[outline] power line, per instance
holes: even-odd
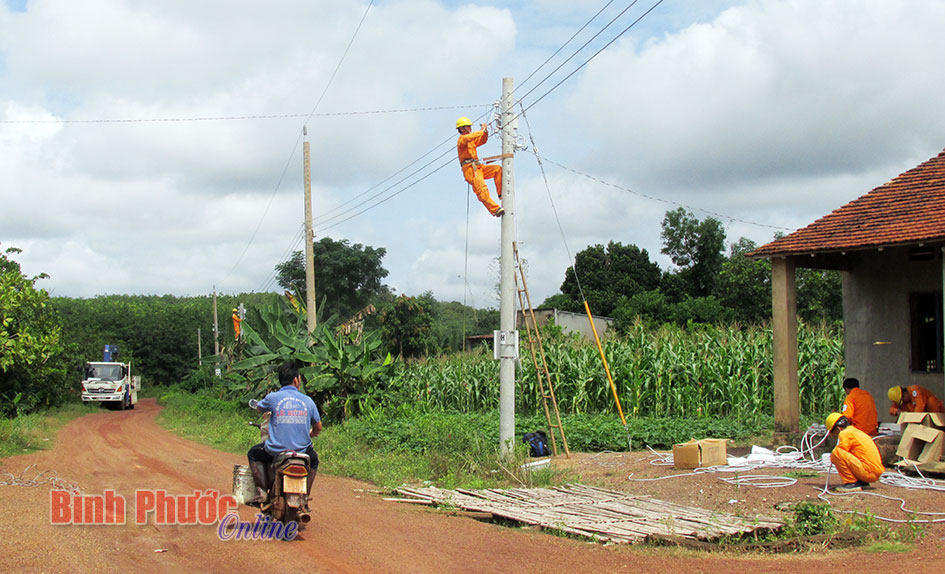
[[[448,148],[435,158],[397,182],[387,187],[363,201],[349,208],[334,216],[319,220],[317,218],[323,218],[372,191],[385,183],[434,152],[453,141],[452,136],[437,144],[432,148],[390,176],[332,209],[316,216],[317,223],[323,224],[342,217],[394,187],[405,181],[410,177],[419,173],[434,162],[451,152],[453,148]],[[390,199],[389,197],[358,213],[363,213]],[[476,122],[488,114],[485,112],[476,117]],[[435,171],[442,169],[445,165],[438,167]],[[425,175],[424,179],[433,173]],[[333,223],[330,227],[337,225]]]
[[[664,1],[662,0],[656,0],[658,1],[617,35],[576,68],[528,106],[524,109],[528,110],[543,99],[579,71],[633,27],[649,14]],[[639,0],[635,0],[628,8],[633,6]]]
[[[566,59],[562,62],[553,70],[548,74],[537,84],[522,96],[518,99],[524,99],[540,86],[586,47],[619,19],[624,14],[634,6],[639,0],[633,0],[630,4],[621,11],[602,28],[576,50]],[[591,22],[589,21],[585,26],[580,29],[578,33]],[[602,11],[611,3],[609,3],[600,10]],[[526,80],[532,77],[533,73],[526,78]],[[555,53],[557,54],[564,46],[564,45]],[[596,19],[597,15],[595,15],[592,19]],[[547,61],[540,66],[543,67]],[[570,75],[564,79],[567,80],[570,76]],[[565,44],[570,43],[570,39]]]
[[[608,7],[612,4],[614,0],[610,0],[593,16],[550,56],[530,74],[519,84],[523,86],[542,68],[556,56],[576,37],[586,28]]]
[[[639,22],[657,7],[664,0],[658,0],[654,5],[635,20],[594,54],[531,104],[527,108],[523,107],[522,114],[536,104],[570,78],[604,50]],[[587,41],[570,56],[523,96],[523,98],[530,94],[562,67],[609,27],[638,2],[638,0],[634,0],[596,34]],[[370,210],[400,194],[405,190],[401,190],[362,210],[329,226],[326,229],[336,226]],[[361,202],[338,215],[331,217],[326,221],[331,221],[353,211],[371,200],[376,198],[392,188],[394,186],[389,187]],[[555,53],[559,53],[568,43],[591,23],[602,12],[612,3],[608,2],[560,48]],[[530,78],[549,61],[555,56],[553,55],[542,64],[526,78],[526,82]],[[345,203],[348,203],[376,188],[380,183]],[[430,154],[432,149],[410,164],[411,165]],[[434,150],[442,145],[445,145],[446,141],[435,146]],[[421,178],[424,179],[436,172],[432,172]],[[408,178],[420,171],[418,170],[407,176]],[[406,178],[393,185],[401,184]],[[422,180],[419,180],[409,185],[412,186]],[[446,166],[439,166],[436,171]],[[446,154],[445,151],[439,158]],[[389,181],[390,177],[384,180]],[[431,164],[427,163],[425,167]]]
[[[728,220],[750,225],[777,230],[794,231],[794,228],[790,228],[760,223],[731,216],[707,209],[693,206],[684,203],[666,199],[647,194],[615,184],[556,162],[545,157],[540,157],[539,162],[544,161],[581,176],[595,181],[604,185],[642,197],[647,199],[685,208],[691,211],[698,211],[718,218],[721,220]],[[537,157],[537,153],[531,152]]]
[[[304,239],[305,233],[304,223],[300,223],[298,229],[289,245],[285,250],[279,260],[281,262],[286,261],[292,252],[296,251],[298,247]],[[260,292],[265,292],[269,290],[275,282],[277,273],[274,267],[264,283],[257,291]]]
[[[452,158],[432,171],[424,175],[415,181],[407,185],[402,189],[360,211],[355,213],[350,216],[324,228],[321,231],[333,228],[378,206],[393,198],[426,179],[447,166],[453,163],[454,160]]]
[[[304,124],[303,130],[299,133],[289,157],[281,175],[271,195],[267,206],[245,248],[223,280],[221,284],[225,282],[237,267],[253,242],[266,216],[277,191],[281,185],[293,157],[304,134]],[[371,0],[366,9],[341,57],[325,87],[309,114],[309,119],[315,113],[319,105],[331,84],[359,32],[368,12],[373,4],[373,0]]]
[[[131,123],[159,123],[233,121],[306,118],[366,115],[409,113],[455,109],[465,109],[488,106],[492,104],[478,104],[469,106],[458,105],[421,107],[393,109],[346,111],[342,112],[329,112],[302,114],[282,114],[182,117],[146,118],[112,118],[76,119],[12,120],[0,120],[0,124],[108,124]]]

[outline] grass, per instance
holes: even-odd
[[[477,488],[511,486],[541,486],[572,481],[577,477],[548,469],[523,471],[520,466],[528,459],[524,443],[516,442],[512,461],[499,454],[499,418],[496,412],[464,413],[431,409],[421,405],[404,404],[394,408],[376,408],[366,415],[335,424],[328,423],[315,442],[324,472],[365,480],[386,488],[409,484],[431,483],[444,488]],[[674,443],[697,437],[713,436],[747,440],[766,431],[765,427],[712,418],[638,418],[629,420],[626,430],[615,414],[574,414],[563,417],[569,448],[576,451],[627,451],[627,432],[634,447],[668,448]],[[258,430],[246,424],[259,416],[243,405],[176,389],[166,389],[157,399],[165,406],[158,422],[170,430],[228,452],[243,454],[258,441]],[[517,435],[546,427],[544,416],[521,415],[516,418]]]
[[[97,406],[84,405],[80,403],[70,403],[44,412],[23,415],[12,419],[0,419],[0,458],[28,453],[49,448],[53,445],[56,432],[66,423],[78,417],[99,411]]]
[[[507,460],[498,453],[498,419],[487,414],[419,413],[403,416],[376,413],[373,417],[354,419],[336,425],[328,424],[315,442],[323,472],[365,480],[384,488],[393,488],[406,484],[434,484],[443,488],[477,488],[511,486],[541,486],[563,482],[573,478],[548,469],[525,471],[519,467],[528,459],[524,444],[515,445],[513,459]],[[246,424],[259,418],[249,409],[230,402],[177,390],[167,390],[157,399],[165,407],[158,419],[159,423],[169,430],[227,452],[242,454],[259,441],[259,430]]]

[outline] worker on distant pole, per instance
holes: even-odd
[[[239,342],[241,330],[240,324],[242,319],[239,316],[238,309],[234,308],[232,311],[232,315],[233,325],[235,336],[235,340]]]
[[[878,417],[874,399],[870,393],[860,388],[858,378],[846,378],[842,384],[846,397],[840,412],[849,420],[852,425],[870,436],[876,436],[878,432]]]
[[[504,209],[491,198],[485,179],[494,179],[499,199],[502,195],[502,167],[497,165],[484,165],[480,163],[477,153],[477,147],[485,144],[488,139],[488,132],[486,124],[481,124],[480,131],[472,132],[472,121],[466,117],[460,117],[455,124],[460,135],[457,142],[458,158],[460,162],[464,178],[472,187],[474,192],[481,203],[487,208],[491,215],[499,217],[505,213]]]
[[[945,412],[945,406],[942,401],[935,396],[930,390],[918,385],[914,385],[907,387],[895,386],[890,388],[887,393],[889,400],[893,403],[888,412],[894,416],[898,416],[902,412],[935,412],[940,413]]]

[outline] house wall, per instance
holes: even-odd
[[[593,340],[593,333],[586,315],[554,309],[541,309],[534,311],[536,323],[540,325],[546,324],[549,319],[553,319],[556,325],[561,326],[564,333],[579,332],[586,338]],[[602,338],[612,327],[614,319],[594,316],[594,323],[598,336]],[[525,330],[522,313],[517,313],[516,328],[520,330]],[[524,333],[519,335],[524,338]]]
[[[906,386],[917,384],[926,387],[941,398],[945,395],[944,374],[912,372],[910,364],[911,356],[910,293],[942,291],[943,279],[942,262],[940,252],[930,261],[910,262],[906,248],[890,248],[882,251],[873,250],[853,253],[849,256],[850,267],[842,275],[846,377],[856,377],[860,382],[860,386],[871,393],[876,401],[881,422],[894,422],[894,418],[887,412],[890,404],[886,396],[888,388],[895,385]]]

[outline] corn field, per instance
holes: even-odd
[[[604,350],[626,417],[728,417],[740,420],[756,420],[773,414],[772,331],[766,327],[666,326],[654,331],[639,323],[627,334],[604,341]],[[419,402],[433,408],[473,412],[497,409],[499,396],[498,365],[489,352],[445,356],[408,363],[391,382],[391,388],[407,400]],[[545,354],[561,414],[617,412],[613,397],[596,345],[576,338],[545,335]],[[801,414],[818,415],[836,409],[842,404],[843,354],[842,328],[831,326],[798,325],[799,388]],[[538,380],[528,350],[523,343],[520,366],[517,370],[516,411],[524,414],[542,412]]]

